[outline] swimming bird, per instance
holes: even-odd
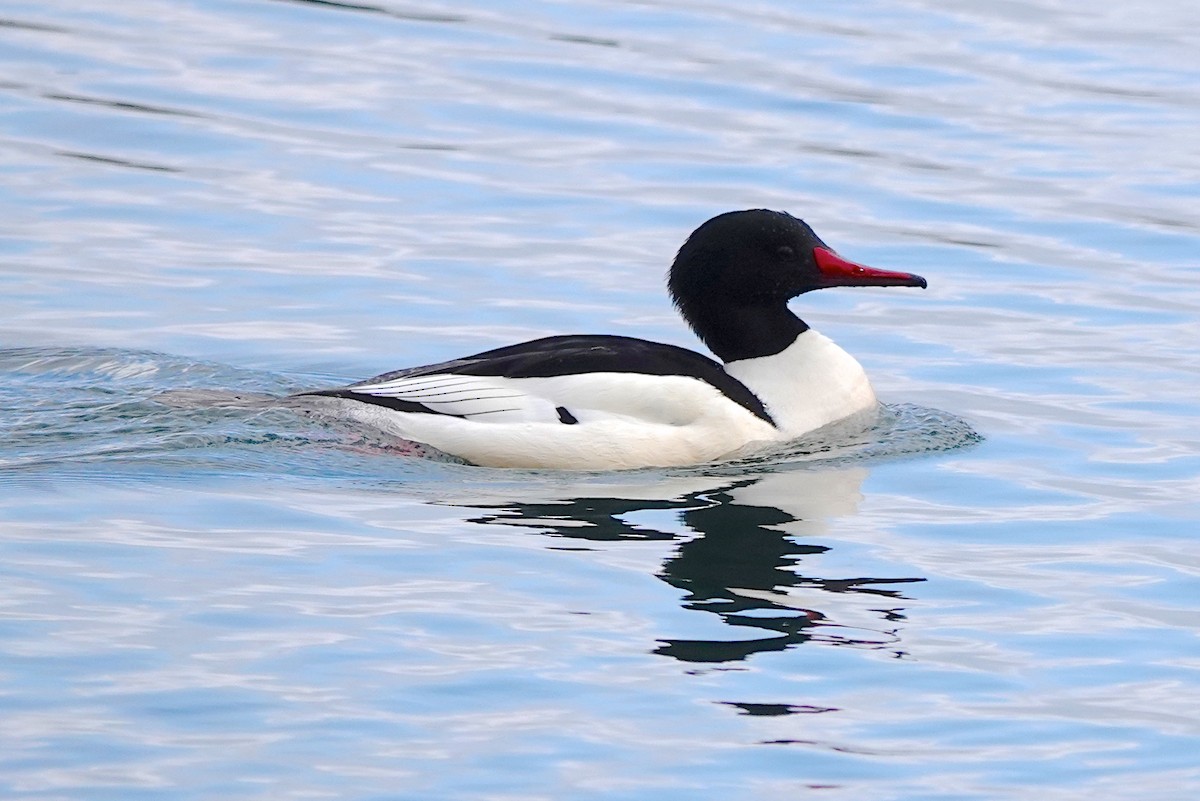
[[[877,408],[876,396],[862,367],[851,355],[811,328],[788,308],[789,300],[812,290],[842,286],[927,286],[924,277],[877,269],[845,260],[821,240],[805,222],[784,212],[755,209],[725,213],[704,222],[685,240],[669,272],[668,291],[679,313],[720,362],[686,348],[629,337],[606,335],[551,336],[430,365],[401,369],[344,387],[307,392],[293,397],[323,404],[325,413],[353,420],[482,466],[578,469],[615,469],[696,464],[744,454],[760,445],[794,439],[829,424]]]

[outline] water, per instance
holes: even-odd
[[[1087,8],[1057,2],[804,4],[778,2],[502,4],[235,2],[16,2],[0,10],[0,778],[4,798],[791,799],[1183,799],[1200,793],[1197,496],[1200,485],[1198,248],[1200,12],[1185,2]],[[695,346],[663,294],[662,274],[685,234],[712,214],[755,205],[792,210],[849,258],[927,276],[930,289],[816,292],[793,307],[863,361],[888,409],[876,429],[837,443],[805,443],[750,462],[616,473],[489,470],[396,455],[385,440],[269,409],[187,408],[161,401],[169,389],[278,393],[329,385],[554,332],[618,333]]]

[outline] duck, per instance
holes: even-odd
[[[704,222],[688,236],[671,265],[666,285],[675,308],[716,359],[676,345],[617,335],[557,335],[506,346],[447,361],[388,372],[347,386],[307,391],[291,397],[321,406],[319,413],[354,422],[481,467],[605,470],[687,466],[730,459],[801,437],[845,419],[873,413],[879,403],[864,369],[851,355],[801,320],[789,307],[789,301],[810,291],[835,287],[927,287],[920,275],[873,268],[842,258],[802,220],[784,211],[750,209],[723,213]]]

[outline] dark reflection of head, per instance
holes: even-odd
[[[801,543],[777,527],[800,519],[776,507],[738,504],[731,493],[756,483],[754,478],[668,500],[585,497],[533,503],[512,502],[489,507],[475,522],[521,524],[577,541],[679,540],[675,553],[665,561],[658,577],[683,591],[683,608],[715,613],[729,626],[754,629],[770,634],[748,639],[710,640],[663,639],[654,652],[690,663],[725,663],[743,660],[758,652],[779,651],[813,639],[852,647],[891,648],[897,657],[904,654],[895,647],[897,625],[905,619],[900,609],[888,602],[905,600],[903,594],[879,585],[919,582],[922,578],[827,578],[805,575],[797,569],[804,557],[825,552],[828,547]],[[857,593],[879,597],[881,607],[873,609],[882,625],[879,630],[841,628],[819,611],[790,604],[787,588],[815,589],[835,593]],[[678,531],[660,530],[628,519],[648,510],[677,510],[682,525]]]

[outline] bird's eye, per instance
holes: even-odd
[[[786,258],[791,258],[795,256],[795,251],[791,246],[783,245],[776,248],[776,254],[781,257]]]

